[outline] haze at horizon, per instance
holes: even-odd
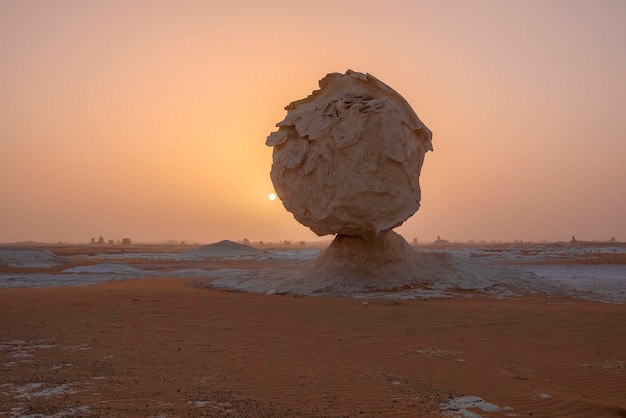
[[[398,230],[407,240],[434,241],[438,236],[453,241],[523,241],[591,240],[626,239],[626,164],[626,121],[622,114],[626,106],[626,27],[626,3],[615,1],[417,1],[271,2],[236,1],[220,4],[209,2],[49,2],[27,1],[0,3],[0,181],[0,241],[88,242],[91,237],[119,240],[128,236],[136,242],[178,240],[202,242],[247,238],[252,241],[323,240],[294,220],[278,201],[269,201],[271,150],[263,141],[285,115],[284,106],[311,93],[325,74],[350,69],[373,74],[404,96],[424,123],[433,131],[434,152],[427,154],[421,177],[422,208]]]

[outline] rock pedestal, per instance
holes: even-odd
[[[382,281],[379,285],[386,284],[388,278],[410,278],[416,266],[416,253],[403,237],[393,231],[389,231],[381,236],[373,239],[368,239],[358,236],[351,236],[337,235],[326,249],[311,265],[311,275],[324,276],[337,276],[338,279],[351,278],[362,280],[377,278]]]

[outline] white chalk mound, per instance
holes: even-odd
[[[390,242],[377,244],[372,252],[353,251],[352,243],[339,243],[337,248],[329,248],[328,252],[316,259],[295,264],[289,263],[280,267],[260,269],[223,269],[209,272],[210,280],[196,282],[197,286],[237,289],[242,291],[268,294],[283,293],[314,296],[331,296],[405,299],[443,297],[454,297],[464,291],[471,290],[497,296],[510,296],[528,293],[560,293],[556,287],[541,281],[533,274],[513,268],[498,266],[485,266],[472,260],[460,258],[444,252],[410,251],[406,248],[397,253],[396,245],[404,247],[403,238],[391,231]],[[399,253],[404,253],[407,257],[397,258]],[[374,252],[381,249],[378,245],[382,245],[382,254]],[[396,260],[390,262],[389,256]]]
[[[25,248],[0,248],[0,266],[28,268],[46,268],[59,266],[65,264],[64,260],[51,252],[46,250]]]
[[[287,117],[277,124],[278,130],[267,137],[266,144],[273,147],[273,162],[270,175],[277,194],[285,207],[296,219],[319,235],[335,234],[368,237],[377,237],[400,225],[418,210],[421,198],[419,177],[425,153],[432,149],[432,133],[420,120],[405,99],[391,88],[373,76],[348,70],[345,74],[333,73],[327,75],[319,82],[320,90],[315,91],[307,98],[293,102],[286,107]]]
[[[82,266],[78,266],[64,270],[63,273],[86,274],[133,274],[139,276],[145,274],[147,271],[136,268],[124,263],[99,263],[101,264]]]

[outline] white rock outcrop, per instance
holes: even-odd
[[[65,261],[60,257],[47,250],[31,248],[17,248],[7,247],[5,248],[0,248],[0,266],[16,267],[23,268],[47,268],[59,266],[65,264]]]
[[[431,132],[420,120],[405,99],[391,88],[371,75],[348,70],[345,74],[335,73],[328,74],[319,83],[320,88],[304,99],[293,102],[286,107],[287,117],[277,124],[278,130],[268,136],[266,144],[273,147],[273,162],[270,175],[277,194],[285,207],[296,219],[319,235],[336,234],[373,239],[400,225],[418,210],[421,198],[419,177],[426,151],[432,150]]]

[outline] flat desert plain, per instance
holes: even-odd
[[[505,298],[469,291],[459,292],[455,297],[422,300],[370,299],[255,294],[194,286],[193,279],[158,276],[71,287],[0,288],[0,417],[181,417],[185,416],[280,417],[486,416],[597,417],[626,416],[626,305],[561,296],[536,294]],[[227,264],[253,266],[233,259]]]

